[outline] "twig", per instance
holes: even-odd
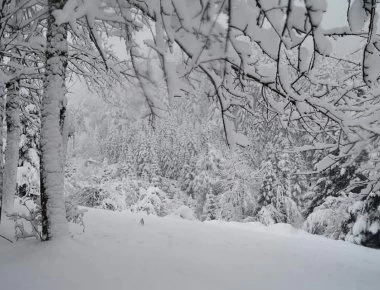
[[[10,242],[11,243],[15,243],[13,241],[0,234],[0,237]]]

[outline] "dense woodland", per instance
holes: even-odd
[[[352,0],[341,4],[347,20],[340,26],[328,27],[323,17],[331,8],[327,0],[148,0],[0,0],[0,60],[1,164],[1,225],[15,228],[17,238],[35,236],[43,241],[68,235],[67,222],[83,223],[84,210],[81,206],[101,208],[116,211],[128,210],[161,216],[178,215],[187,219],[259,222],[264,224],[287,223],[311,233],[376,248],[380,248],[380,98],[380,33],[378,29],[380,9],[376,0]],[[348,39],[353,48],[348,55],[341,52]],[[18,213],[14,204],[22,204],[28,209]],[[24,222],[32,224],[31,232],[24,229]],[[115,43],[123,47],[123,54],[115,50]],[[79,86],[84,93],[74,93]]]

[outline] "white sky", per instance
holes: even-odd
[[[347,25],[347,16],[348,0],[327,0],[328,7],[327,8],[327,12],[324,14],[323,21],[322,25],[326,27],[333,27]]]
[[[336,27],[347,26],[348,24],[347,18],[348,0],[327,0],[328,6],[327,11],[324,15],[323,22],[322,20],[323,27]],[[356,37],[340,37],[338,41],[334,44],[333,48],[335,54],[339,54],[346,55],[351,53],[355,51],[360,47],[364,47],[363,39]]]

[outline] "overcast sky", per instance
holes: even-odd
[[[327,10],[327,11],[324,15],[322,25],[327,28],[328,27],[333,27],[347,25],[347,16],[348,0],[327,0],[328,5]]]

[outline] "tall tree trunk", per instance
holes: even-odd
[[[4,89],[1,85],[0,88],[0,224],[2,220],[1,216],[2,208],[2,207],[3,185],[3,169],[4,163],[3,146],[4,130],[3,121],[4,123],[5,101],[5,94]]]
[[[19,147],[21,131],[20,115],[21,113],[21,103],[19,89],[19,80],[14,80],[6,83],[6,97],[5,114],[7,131],[6,136],[6,146],[4,154],[4,161],[2,181],[2,207],[1,218],[3,225],[8,219],[6,216],[7,213],[12,213],[14,209],[14,201],[17,190],[17,173],[19,158]],[[21,32],[18,30],[23,17],[23,11],[19,9],[10,19],[8,23],[9,26],[12,30],[12,34],[16,41],[23,39]],[[9,64],[19,65],[20,63],[18,59],[11,57]],[[5,5],[13,6],[19,4],[20,0],[16,0],[13,2],[9,2]],[[10,74],[14,73],[16,69],[10,68]],[[7,223],[11,227],[13,232],[13,223]],[[18,54],[17,49],[13,49],[12,52]]]
[[[17,178],[17,172],[19,157],[20,129],[20,105],[19,86],[18,82],[12,82],[7,85],[6,119],[7,133],[5,155],[5,160],[3,172],[3,184],[2,207],[2,221],[6,221],[6,214],[14,211],[14,199],[16,194]]]
[[[68,59],[67,34],[67,24],[56,25],[52,12],[57,9],[61,9],[67,0],[48,0],[49,10],[47,36],[46,61],[46,67],[44,83],[44,91],[42,103],[41,136],[41,168],[40,166],[41,184],[42,232],[43,238],[47,240],[64,236],[68,234],[68,228],[66,217],[64,191],[64,183],[65,137],[66,96],[65,77]]]
[[[2,196],[3,190],[2,192],[3,184],[3,167],[4,163],[3,148],[3,137],[4,139],[3,130],[3,126],[5,109],[4,104],[5,106],[5,91],[4,84],[0,84],[0,224],[2,220],[1,218],[2,214],[1,215],[2,209]],[[4,13],[5,8],[4,10],[3,0],[0,0],[0,19],[3,19]],[[0,36],[0,48],[1,52],[3,50],[2,43],[2,39]],[[4,24],[4,23],[0,21],[0,31],[1,31]],[[3,63],[3,58],[4,57],[0,56],[0,63]]]

